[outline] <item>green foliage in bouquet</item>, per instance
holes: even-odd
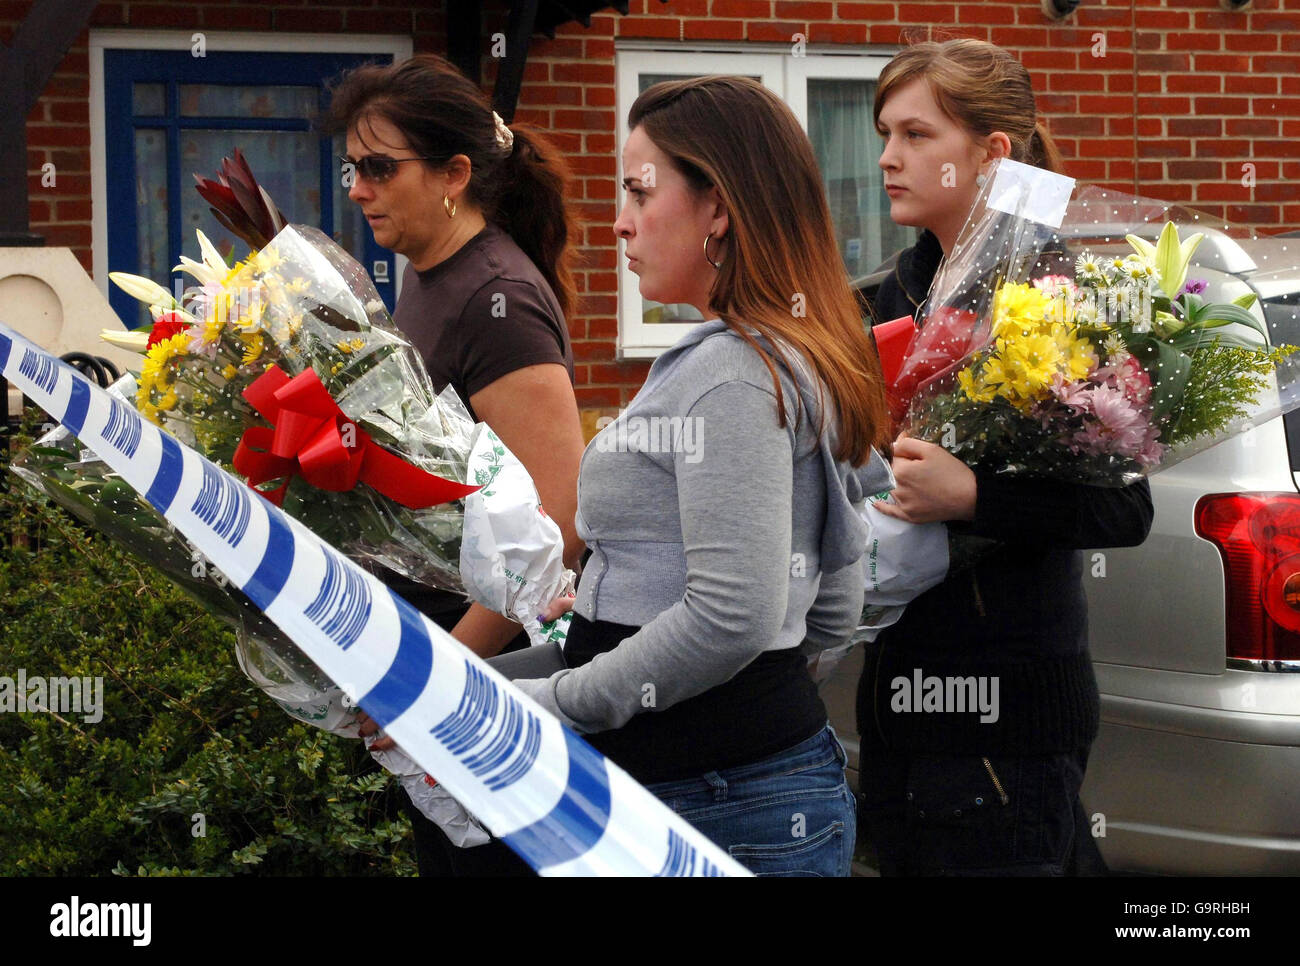
[[[1269,377],[1298,347],[1285,345],[1268,350],[1214,342],[1194,353],[1184,395],[1170,417],[1174,430],[1171,436],[1171,445],[1222,433],[1245,411],[1256,402]]]
[[[83,715],[33,711],[0,714],[0,875],[385,875],[414,873],[406,820],[399,813],[400,786],[374,765],[361,744],[292,721],[242,674],[231,658],[233,634],[175,587],[106,538],[86,530],[60,510],[32,502],[25,486],[10,484],[0,498],[0,625],[5,628],[0,675],[102,677],[102,719],[92,724]]]

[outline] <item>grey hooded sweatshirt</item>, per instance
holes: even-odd
[[[718,319],[701,324],[654,362],[645,384],[626,410],[589,443],[580,465],[577,530],[592,551],[579,586],[574,612],[587,619],[640,626],[640,630],[586,665],[516,684],[577,731],[598,732],[620,727],[637,714],[662,710],[726,682],[765,651],[801,647],[811,653],[843,643],[857,625],[865,584],[861,564],[868,532],[854,504],[893,485],[889,467],[875,451],[860,469],[834,459],[834,421],[817,437],[818,416],[824,403],[811,371],[792,350],[799,371],[796,377],[778,363],[787,414],[787,426],[780,427],[772,376],[757,352]],[[796,415],[796,392],[803,411]]]

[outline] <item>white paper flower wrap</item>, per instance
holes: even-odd
[[[461,576],[467,593],[477,602],[524,625],[533,645],[564,642],[571,615],[543,625],[537,618],[555,598],[574,593],[575,574],[563,565],[563,537],[558,525],[544,511],[532,479],[522,465],[487,426],[480,424],[470,451],[467,481],[483,487],[466,498],[460,557]]]
[[[870,531],[863,562],[866,590],[862,620],[854,637],[854,641],[873,641],[882,630],[898,621],[909,602],[944,579],[949,569],[948,532],[944,523],[913,524],[887,515],[875,508],[875,500],[870,499],[863,502],[860,512]],[[890,494],[883,494],[875,498],[883,502],[891,502]]]

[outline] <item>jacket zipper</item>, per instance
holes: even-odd
[[[1008,804],[1009,800],[988,758],[984,757],[982,761],[990,777],[1003,805]]]
[[[875,665],[873,671],[872,698],[873,716],[878,734],[883,744],[888,745],[880,719],[880,702],[874,699],[878,692],[879,674],[883,658],[884,644],[878,646]]]
[[[979,588],[976,572],[973,568],[971,572],[974,601],[979,616],[982,618],[986,617],[986,614]]]

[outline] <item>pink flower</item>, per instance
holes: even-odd
[[[1089,382],[1083,381],[1068,382],[1059,372],[1053,375],[1050,391],[1058,401],[1068,406],[1083,409],[1089,409],[1089,394],[1091,390]]]
[[[1105,385],[1096,387],[1088,392],[1088,410],[1084,428],[1075,433],[1070,443],[1096,455],[1111,454],[1134,458],[1149,449],[1150,424],[1146,413],[1125,396],[1118,388]]]
[[[1103,366],[1096,371],[1095,377],[1105,385],[1121,391],[1126,399],[1135,405],[1142,406],[1149,402],[1152,389],[1150,378],[1139,362],[1134,357],[1125,355],[1122,360]]]
[[[1063,294],[1072,296],[1076,289],[1074,282],[1066,275],[1051,275],[1031,280],[1033,286],[1045,292],[1051,297]]]
[[[1157,432],[1149,430],[1142,449],[1136,456],[1137,461],[1145,467],[1153,467],[1158,465],[1163,457],[1164,445],[1157,441]]]

